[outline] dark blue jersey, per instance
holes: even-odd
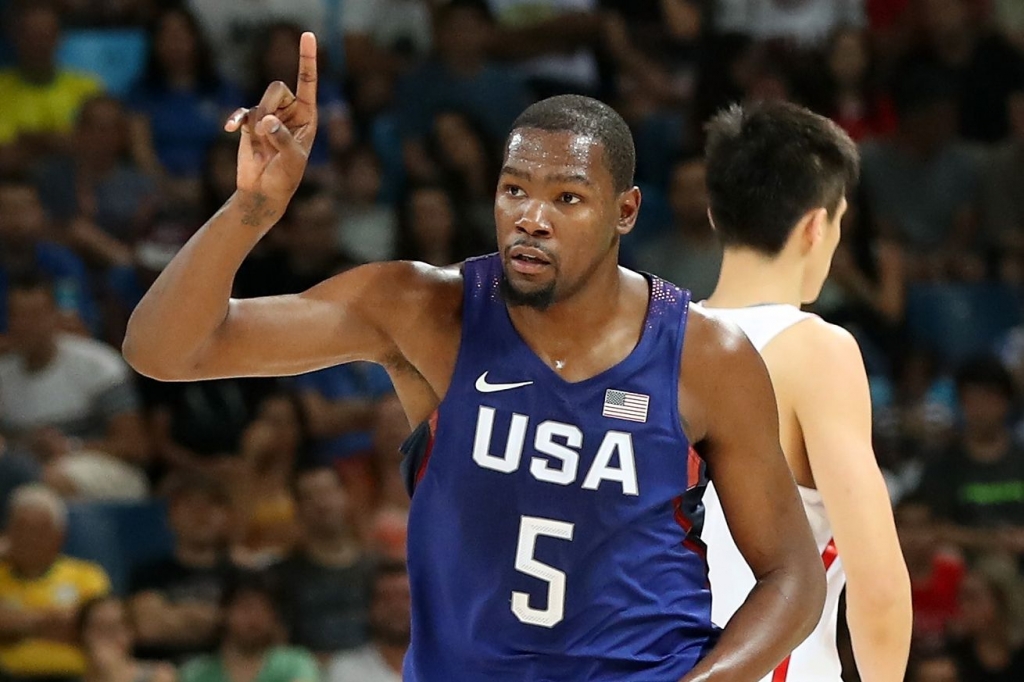
[[[420,448],[410,447],[409,477],[415,486],[410,517],[408,557],[413,596],[413,636],[405,667],[405,682],[677,682],[713,645],[718,633],[711,622],[707,570],[684,494],[695,482],[678,410],[678,378],[690,294],[650,276],[650,302],[641,338],[631,354],[609,370],[579,383],[567,383],[532,352],[514,328],[499,290],[501,263],[496,255],[465,263],[461,345],[450,388],[431,421],[419,434]]]

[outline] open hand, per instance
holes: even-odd
[[[307,32],[301,36],[299,67],[296,94],[292,92],[282,81],[276,81],[269,85],[260,102],[254,109],[238,109],[227,121],[224,129],[230,132],[241,130],[241,139],[238,153],[236,183],[239,190],[252,193],[280,207],[289,200],[301,181],[314,139],[317,126],[317,45],[315,35]]]

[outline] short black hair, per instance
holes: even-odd
[[[982,354],[968,358],[958,367],[955,377],[956,388],[958,393],[970,386],[986,388],[999,392],[1009,401],[1013,401],[1016,394],[1014,383],[1011,374],[996,356],[989,354]]]
[[[558,132],[569,132],[576,135],[593,137],[603,145],[604,159],[617,191],[622,192],[632,187],[636,163],[636,153],[632,134],[627,123],[612,107],[596,99],[579,95],[560,95],[542,100],[528,107],[513,123],[512,130],[531,129]]]
[[[794,103],[766,102],[747,106],[734,105],[720,112],[707,124],[707,181],[711,211],[717,231],[725,246],[744,246],[770,256],[776,256],[784,247],[796,222],[809,211],[823,206],[833,216],[847,191],[855,186],[859,177],[860,161],[856,145],[844,131],[832,121]]]

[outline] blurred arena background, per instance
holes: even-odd
[[[1024,2],[1016,0],[156,0],[0,0],[4,30],[0,53],[0,680],[44,682],[395,682],[408,639],[409,595],[403,560],[408,501],[399,474],[397,448],[409,431],[385,373],[377,366],[348,365],[290,379],[161,384],[132,374],[118,353],[128,315],[163,265],[234,189],[235,140],[220,133],[227,113],[257,101],[268,81],[295,79],[300,31],[317,31],[321,46],[320,127],[307,178],[284,218],[246,262],[236,282],[238,297],[294,293],[355,264],[398,257],[445,265],[492,249],[492,203],[503,138],[513,118],[534,99],[566,91],[595,95],[614,105],[630,122],[637,142],[644,203],[639,226],[624,242],[625,262],[707,295],[718,277],[719,247],[706,215],[701,122],[729,102],[784,98],[805,104],[839,122],[862,146],[863,170],[831,276],[815,312],[852,330],[863,347],[872,382],[876,441],[914,583],[916,648],[909,678],[917,682],[1024,681],[1024,411]]]

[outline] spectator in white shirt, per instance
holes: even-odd
[[[780,39],[793,42],[804,47],[814,47],[822,45],[837,28],[861,28],[866,25],[865,0],[719,0],[715,20],[719,32],[734,32],[746,34],[760,40]]]
[[[128,367],[116,350],[96,340],[58,332],[58,312],[50,285],[42,278],[26,276],[11,283],[8,293],[10,351],[0,356],[0,431],[32,450],[47,469],[47,480],[68,495],[89,498],[138,498],[146,495],[146,480],[139,467],[150,453]]]
[[[363,647],[340,654],[332,660],[325,682],[401,682],[402,664],[410,641],[411,619],[410,590],[409,581],[404,562],[389,560],[377,565],[373,582],[370,613],[371,642]]]

